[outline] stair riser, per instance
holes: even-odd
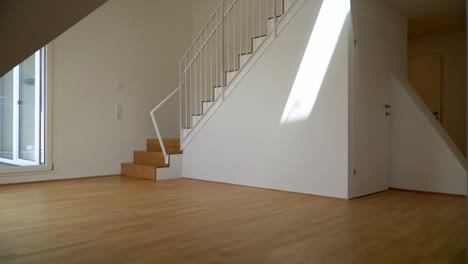
[[[274,19],[268,19],[267,24],[267,30],[268,32],[272,32],[274,28],[274,23],[275,23]]]
[[[221,87],[217,87],[215,88],[214,89],[214,93],[215,99],[222,95],[222,89]]]
[[[121,167],[121,175],[125,176],[138,178],[142,179],[155,180],[156,178],[156,169],[154,168],[149,167],[139,166],[135,164],[122,164]]]
[[[201,116],[192,116],[192,127],[196,125],[201,118]]]
[[[227,75],[227,82],[228,84],[234,79],[238,72],[239,71],[236,71],[232,72],[228,72]]]
[[[204,102],[203,105],[203,114],[205,114],[211,106],[213,103],[211,102]]]
[[[240,58],[240,66],[242,67],[246,64],[248,60],[251,56],[250,54],[246,55],[241,55]]]
[[[165,163],[164,157],[162,153],[160,152],[134,152],[134,163],[138,164],[149,165],[153,165],[155,166],[160,165],[164,165]]]
[[[190,133],[191,129],[184,129],[183,132],[183,136],[185,137]]]
[[[253,39],[253,43],[254,51],[256,51],[260,46],[262,44],[266,37],[258,37],[260,38],[255,38]]]

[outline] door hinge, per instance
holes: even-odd
[[[358,43],[358,39],[354,39],[354,45],[356,46]]]
[[[353,169],[353,175],[356,175],[357,173],[356,169]]]
[[[54,171],[54,169],[55,165],[53,163],[51,167],[52,171]]]

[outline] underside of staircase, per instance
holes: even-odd
[[[158,172],[162,175],[163,170],[174,169],[176,168],[171,168],[171,161],[182,155],[182,151],[180,149],[180,139],[163,139],[167,153],[169,156],[169,163],[166,164],[159,140],[155,139],[148,139],[146,145],[146,150],[138,151],[134,151],[133,155],[134,159],[132,163],[121,163],[121,175],[124,176],[152,180],[161,180],[169,178],[180,178],[182,175],[175,175],[171,177],[161,175],[158,178]]]

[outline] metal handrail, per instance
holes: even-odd
[[[162,101],[155,107],[151,110],[150,114],[160,145],[162,151],[164,156],[165,164],[169,164],[169,158],[162,138],[159,129],[156,119],[155,114],[159,109],[162,105],[163,105],[173,96],[182,89],[181,88],[180,86],[177,88]]]
[[[181,62],[183,61],[185,57],[189,54],[190,51],[196,43],[211,22],[213,18],[214,17],[218,14],[219,10],[224,8],[224,4],[225,0],[220,0],[220,2],[217,7],[211,15],[207,22],[202,28],[197,36],[191,44],[184,55],[183,55],[181,60],[179,61]],[[225,14],[223,14],[223,17],[225,17]],[[237,3],[237,0],[236,1]]]
[[[223,21],[230,12],[235,6],[239,0],[234,0],[233,2],[225,12],[223,12],[222,18],[217,22],[215,28],[211,31],[209,35],[203,43],[196,53],[182,72],[185,74],[186,72],[191,66],[203,50],[207,44],[212,38],[219,28],[219,27],[223,25]],[[208,22],[195,39],[195,40],[184,55],[180,61],[180,62],[184,61],[184,58],[188,55],[190,51],[206,30],[215,15],[217,14],[220,8],[218,7],[210,18]],[[223,0],[221,0],[219,7],[223,8]]]
[[[216,98],[214,88],[221,88],[221,98],[224,102],[224,92],[229,83],[226,73],[238,64],[236,56],[244,55],[241,51],[253,46],[253,39],[258,35],[264,36],[265,28],[264,19],[270,19],[270,13],[273,18],[273,29],[267,32],[267,36],[274,31],[276,36],[276,28],[278,20],[278,10],[284,15],[284,0],[261,0],[257,1],[243,0],[221,0],[203,27],[188,48],[179,62],[179,86],[153,109],[150,113],[166,164],[170,161],[157,123],[155,114],[169,99],[179,92],[180,141],[184,139],[197,124],[200,116],[204,115],[205,110],[209,110]],[[281,1],[283,6],[278,8],[277,1]],[[252,39],[252,44],[247,43]]]

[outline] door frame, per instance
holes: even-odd
[[[440,52],[432,52],[428,53],[424,53],[413,55],[410,56],[408,53],[408,79],[411,84],[409,73],[410,69],[409,65],[412,58],[422,57],[434,55],[438,55],[440,58],[440,65],[441,69],[440,76],[440,84],[439,82],[440,88],[439,90],[440,94],[438,102],[439,100],[439,117],[437,118],[441,124],[444,124],[444,107],[443,103],[444,99],[444,58],[442,53]],[[423,100],[426,103],[422,96],[420,95],[418,91],[416,91],[417,93]],[[416,88],[413,84],[411,85],[415,88]]]
[[[357,194],[357,182],[359,170],[358,165],[358,151],[359,147],[357,138],[358,134],[357,116],[358,98],[357,94],[358,90],[359,75],[359,53],[358,49],[359,43],[359,21],[358,17],[361,16],[358,12],[353,12],[352,17],[353,25],[352,30],[353,30],[350,42],[350,66],[350,72],[349,107],[349,155],[349,179],[348,184],[349,198],[357,198],[363,196]],[[389,187],[389,179],[390,173],[389,169],[390,163],[390,149],[391,145],[390,138],[390,134],[387,135],[387,155],[388,159],[387,170],[387,187]],[[382,105],[386,104],[390,104],[390,93]],[[388,119],[387,121],[387,127],[388,133],[390,133],[390,124]],[[373,193],[383,192],[387,190],[380,190]],[[381,114],[385,114],[384,109]],[[371,19],[370,17],[362,16]],[[370,193],[366,195],[373,194]]]

